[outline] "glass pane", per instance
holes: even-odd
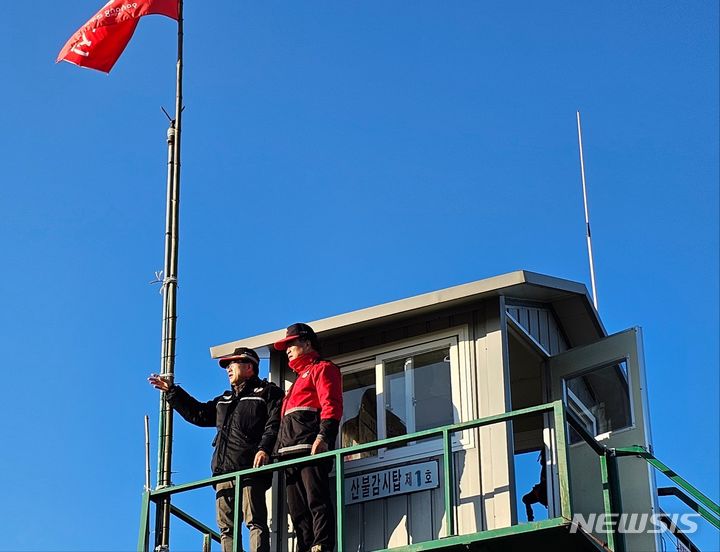
[[[574,393],[570,388],[567,388],[567,395],[566,400],[568,408],[583,425],[584,428],[589,434],[594,436],[598,434],[597,427],[597,421],[595,417],[592,413],[578,397]],[[582,440],[580,434],[571,426],[569,426],[570,444],[574,444]],[[572,386],[577,388],[577,384]]]
[[[433,428],[454,422],[450,376],[449,348],[445,348],[391,361],[385,363],[386,417],[386,429],[388,437]]]
[[[341,429],[341,446],[346,447],[371,442],[377,440],[377,416],[375,378],[375,372],[374,368],[343,375],[343,390],[344,422]],[[346,461],[376,455],[377,451],[370,451],[344,457]]]
[[[386,433],[387,437],[391,437],[406,434],[408,429],[412,432],[412,427],[408,423],[408,417],[410,410],[408,406],[407,389],[408,384],[405,377],[406,365],[410,368],[412,365],[412,358],[399,359],[385,363],[385,397],[386,419]]]
[[[454,423],[450,371],[449,348],[438,350],[414,356],[414,382],[415,432]]]
[[[578,416],[590,427],[589,420],[594,420],[596,435],[618,430],[631,426],[632,422],[626,362],[622,362],[601,367],[572,378],[568,378],[565,382],[567,388],[572,394],[578,408],[585,416]],[[579,440],[578,435],[573,436]]]

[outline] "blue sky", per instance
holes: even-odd
[[[635,325],[643,326],[656,455],[718,500],[719,383],[718,8],[717,2],[404,2],[187,2],[177,380],[200,398],[210,398],[225,386],[225,376],[209,358],[209,345],[523,268],[589,284],[575,124],[575,109],[581,109],[601,317],[610,333]],[[161,297],[149,282],[162,267],[167,123],[159,108],[174,106],[174,23],[163,17],[146,17],[110,76],[53,61],[66,39],[102,5],[100,0],[57,1],[9,2],[0,21],[1,102],[0,271],[0,340],[5,368],[0,465],[0,550],[130,550],[135,546],[143,472],[143,414],[157,420],[157,394],[144,379],[159,366]],[[174,468],[177,482],[206,476],[212,432],[177,423]],[[213,520],[210,496],[195,501]],[[716,535],[699,535],[711,550]]]

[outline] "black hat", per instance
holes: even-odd
[[[219,359],[219,363],[220,367],[225,368],[233,361],[249,361],[258,367],[259,363],[259,355],[252,349],[244,347],[238,347],[229,355],[224,356]]]
[[[289,326],[286,331],[286,336],[285,338],[274,343],[274,348],[277,350],[286,350],[289,342],[299,338],[309,340],[314,343],[317,343],[317,338],[313,329],[305,323],[296,323]]]

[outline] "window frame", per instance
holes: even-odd
[[[336,356],[331,359],[340,369],[342,375],[370,369],[374,366],[375,373],[377,431],[377,440],[383,439],[386,433],[385,398],[385,362],[416,355],[444,348],[449,348],[451,397],[454,423],[475,419],[476,406],[474,402],[473,383],[474,379],[471,368],[471,344],[468,337],[469,333],[467,325],[463,325],[437,332],[428,333],[414,338],[396,341],[349,354]],[[442,443],[439,438],[429,442],[420,442],[395,449],[379,449],[376,456],[348,460],[345,465],[345,470],[351,472],[402,460],[409,461],[424,458],[442,453]],[[465,450],[475,447],[474,431],[466,430],[454,434],[452,440],[452,451]],[[339,433],[339,439],[348,413],[344,412]]]
[[[598,434],[598,426],[596,417],[594,415],[570,389],[566,384],[565,388],[566,396],[566,404],[569,409],[573,411],[576,416],[583,422],[589,422],[592,426],[590,429],[586,428],[590,434],[595,438]],[[570,445],[578,444],[584,441],[578,434],[577,440],[570,442]]]

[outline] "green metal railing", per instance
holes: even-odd
[[[253,469],[248,469],[188,483],[147,491],[143,495],[137,552],[149,552],[150,505],[176,494],[206,487],[225,481],[235,481],[235,504],[241,504],[241,488],[243,478],[263,472],[274,472],[290,467],[316,462],[323,459],[333,459],[335,467],[336,497],[337,552],[344,552],[344,527],[343,514],[345,503],[344,490],[344,456],[400,445],[433,437],[442,437],[442,462],[445,520],[445,535],[441,540],[442,546],[466,543],[470,537],[476,540],[568,524],[572,518],[567,454],[565,409],[561,400],[550,403],[462,423],[453,424],[419,432],[276,463]],[[542,414],[551,414],[558,473],[560,517],[471,535],[456,536],[454,514],[454,498],[455,479],[452,457],[452,434],[459,432]],[[203,549],[209,546],[210,539],[220,542],[220,535],[178,508],[172,506],[171,513],[204,535]],[[242,551],[240,509],[236,507],[234,511],[234,544],[236,551]],[[421,543],[408,547],[401,550],[428,550],[434,547],[431,543]]]
[[[710,522],[715,528],[720,530],[720,507],[696,488],[664,464],[643,447],[635,445],[636,446],[613,449],[614,454],[619,457],[626,456],[636,456],[645,459],[653,467],[677,485],[680,489],[673,487],[665,487],[658,490],[658,496],[665,496],[672,495],[676,496],[696,512],[704,519]]]
[[[635,457],[644,459],[651,466],[667,477],[680,488],[668,487],[658,489],[658,496],[664,496],[673,495],[677,497],[720,531],[720,506],[659,460],[644,447],[637,445],[628,447],[616,448],[607,447],[598,442],[586,429],[584,425],[572,412],[568,410],[568,423],[593,450],[598,454],[600,461],[604,508],[607,517],[614,512],[623,512],[617,459],[624,457]],[[614,552],[625,552],[626,548],[623,536],[616,529],[607,531],[607,547]]]
[[[642,446],[632,446],[621,448],[611,449],[616,457],[631,456],[644,458],[651,466],[670,479],[679,488],[667,487],[658,489],[658,496],[664,496],[673,495],[677,497],[717,529],[720,530],[720,506],[659,460]]]
[[[394,548],[392,552],[415,552],[439,549],[456,545],[464,545],[494,538],[569,525],[573,519],[571,501],[566,426],[570,425],[598,456],[603,498],[604,513],[609,517],[623,511],[619,479],[618,458],[631,456],[643,458],[682,489],[665,490],[663,494],[673,494],[677,496],[717,528],[720,529],[720,507],[697,489],[670,469],[642,447],[610,448],[601,444],[586,429],[581,421],[559,401],[466,422],[441,427],[272,464],[260,468],[243,470],[188,483],[147,491],[143,495],[137,552],[149,552],[150,514],[151,503],[157,504],[172,495],[206,487],[225,481],[234,481],[235,504],[240,504],[243,478],[263,472],[272,472],[325,459],[333,459],[335,467],[337,541],[337,552],[344,552],[344,457],[351,455],[396,446],[434,437],[442,439],[442,451],[431,455],[436,457],[442,454],[442,463],[445,524],[445,535],[438,540]],[[558,516],[544,520],[466,535],[457,535],[454,516],[455,496],[452,437],[455,433],[500,423],[508,423],[520,418],[545,414],[552,429],[557,475],[559,503]],[[203,551],[209,551],[211,539],[220,543],[220,535],[209,527],[173,505],[170,513],[195,529],[203,535]],[[606,531],[606,548],[612,552],[626,552],[623,536],[614,525]],[[240,508],[234,509],[234,545],[236,551],[242,551]]]

